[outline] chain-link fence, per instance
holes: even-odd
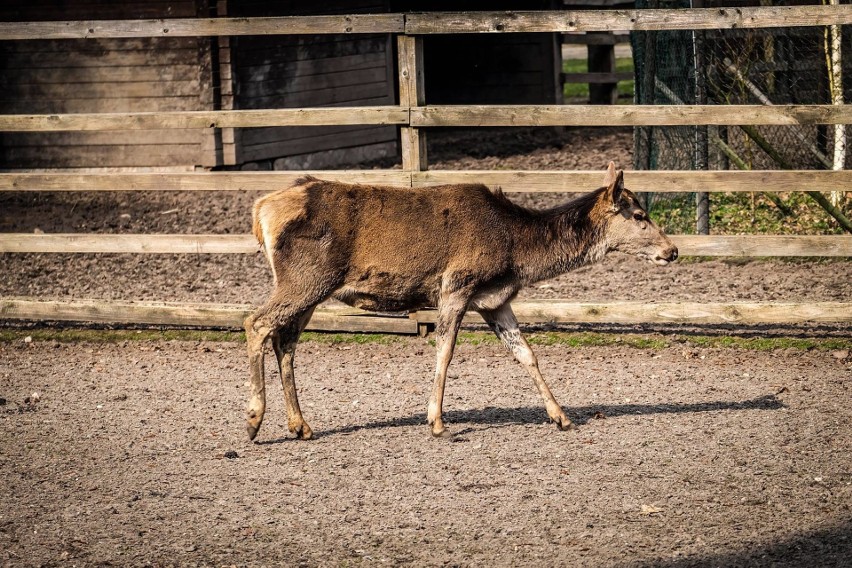
[[[852,74],[852,29],[845,25],[833,45],[831,29],[827,27],[638,32],[631,35],[636,75],[635,97],[637,104],[764,104],[833,104],[842,94],[844,102],[852,101],[852,82],[845,80],[846,89],[832,92],[832,84],[840,67],[845,78]],[[834,156],[836,134],[834,125],[750,126],[730,126],[638,127],[635,134],[634,160],[636,169],[830,169],[850,162],[850,145],[841,148],[841,156]],[[690,0],[638,0],[636,8],[690,8]],[[703,7],[716,7],[720,2],[704,2]],[[782,5],[788,2],[770,2],[774,5]]]

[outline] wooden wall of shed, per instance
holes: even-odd
[[[386,34],[370,35],[309,35],[244,37],[232,38],[230,42],[234,96],[233,103],[235,109],[254,109],[317,106],[395,105],[395,73],[392,37]],[[239,129],[235,134],[235,159],[237,163],[267,160],[279,169],[321,168],[397,154],[397,128],[392,126],[345,126]],[[276,1],[268,0],[228,0],[227,15],[240,17],[315,14],[380,13],[389,11],[386,0],[359,0],[318,3],[307,0]]]
[[[133,39],[0,41],[0,114],[64,113],[210,110],[214,108],[209,38],[141,38]],[[213,130],[195,130],[32,133],[0,132],[0,169],[120,167],[172,167],[191,168],[197,165],[213,166],[217,161],[217,144]],[[147,1],[143,0],[112,2],[105,0],[4,0],[0,5],[0,21],[24,21],[190,17],[207,14],[207,2],[202,0]]]

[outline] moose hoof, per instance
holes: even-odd
[[[567,431],[576,429],[576,427],[566,416],[562,416],[558,418],[553,420],[557,427],[561,431]]]
[[[312,438],[313,434],[312,430],[307,423],[303,422],[296,426],[290,426],[290,431],[294,433],[297,439],[308,440]]]
[[[250,442],[251,441],[253,441],[257,435],[257,434],[259,430],[259,425],[255,426],[248,422],[247,426],[247,430]]]
[[[436,438],[444,438],[451,437],[452,434],[445,427],[442,423],[437,423],[437,422],[431,425],[431,435]]]

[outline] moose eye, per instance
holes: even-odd
[[[638,212],[637,212],[633,214],[633,218],[638,221],[642,221],[644,220],[644,216],[642,213]]]

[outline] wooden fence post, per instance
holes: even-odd
[[[400,106],[406,107],[423,106],[425,102],[425,87],[423,63],[423,38],[419,36],[412,36],[398,35],[398,61]],[[401,127],[402,164],[405,171],[425,171],[427,167],[427,160],[425,132],[418,128],[410,127]]]

